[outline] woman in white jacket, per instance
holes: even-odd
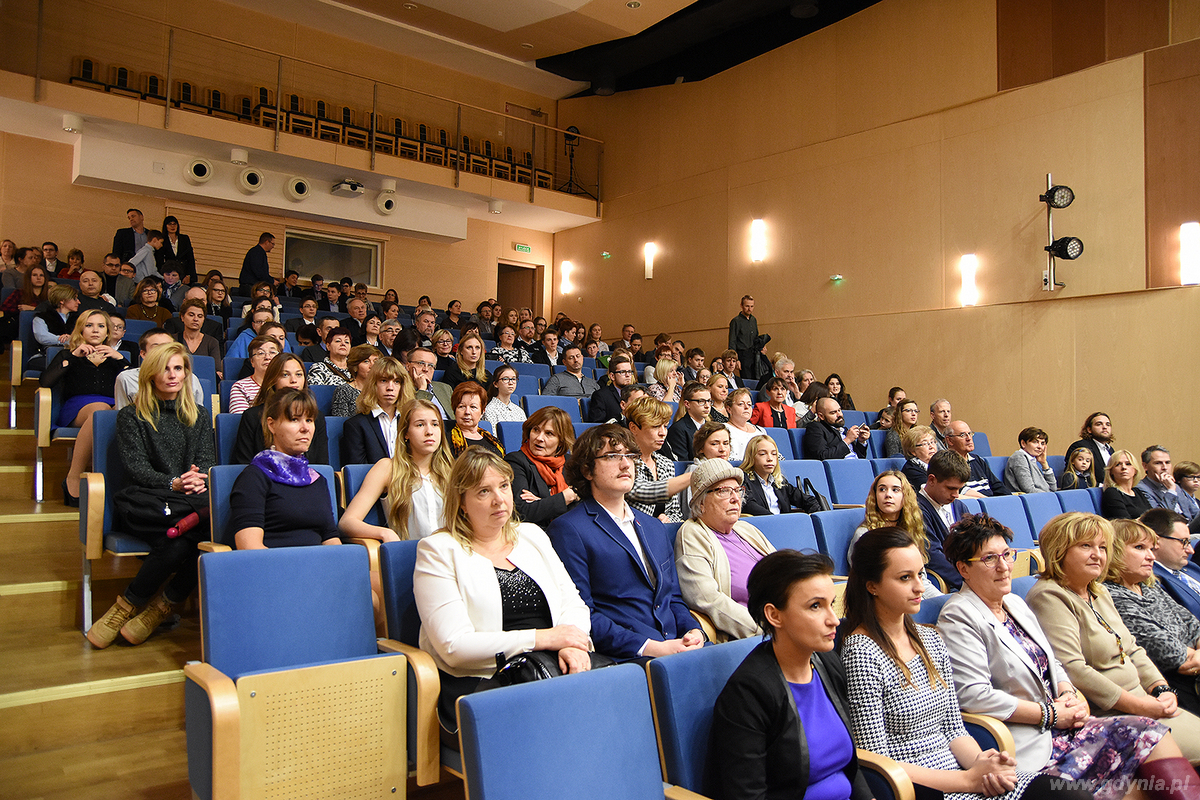
[[[447,731],[456,730],[454,704],[458,696],[472,692],[497,670],[497,654],[509,657],[534,650],[555,651],[563,674],[590,669],[590,612],[542,529],[533,524],[519,523],[513,518],[512,469],[503,459],[485,448],[470,448],[456,460],[445,491],[444,528],[419,542],[414,575],[414,593],[422,624],[418,645],[432,656],[442,675],[439,714]]]

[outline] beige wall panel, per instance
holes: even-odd
[[[1200,0],[1171,0],[1170,7],[1170,43],[1174,44],[1200,37]]]
[[[1170,37],[1171,0],[1140,0],[1136,3],[1115,1],[1105,2],[1106,58],[1115,59],[1168,45]]]

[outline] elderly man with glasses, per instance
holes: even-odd
[[[453,409],[451,388],[447,383],[432,380],[437,358],[433,351],[425,347],[418,347],[409,354],[406,365],[414,384],[415,397],[434,403],[439,409],[443,419],[452,419],[452,415],[447,411]]]
[[[964,421],[957,420],[951,422],[945,437],[948,449],[962,456],[967,462],[970,468],[970,479],[966,482],[960,496],[967,497],[990,497],[1010,494],[1002,481],[996,477],[985,460],[973,454],[975,447],[971,427]]]

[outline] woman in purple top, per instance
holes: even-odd
[[[833,649],[839,619],[834,607],[833,563],[826,555],[784,550],[763,557],[749,575],[749,609],[755,621],[767,632],[767,640],[754,649],[731,676],[714,707],[711,756],[714,768],[714,784],[704,793],[721,800],[752,798],[789,798],[809,800],[865,800],[874,796],[859,771],[858,757],[850,735],[844,671]]]
[[[747,607],[748,597],[747,580],[751,571],[763,556],[776,550],[755,527],[739,519],[744,495],[742,471],[722,459],[711,458],[701,461],[691,475],[690,518],[680,529],[675,541],[675,556],[682,597],[690,609],[707,617],[715,631],[708,634],[716,641],[745,638],[761,632]]]

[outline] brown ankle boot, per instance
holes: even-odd
[[[136,610],[123,596],[119,596],[113,606],[88,630],[86,637],[93,646],[99,649],[105,648],[113,643],[124,625],[134,616]]]
[[[131,644],[140,644],[146,640],[162,622],[172,614],[172,607],[163,594],[158,594],[146,607],[141,613],[126,622],[120,630],[120,635]]]
[[[1144,792],[1154,800],[1200,800],[1200,776],[1187,760],[1181,757],[1151,760],[1143,763],[1136,774],[1145,781]]]

